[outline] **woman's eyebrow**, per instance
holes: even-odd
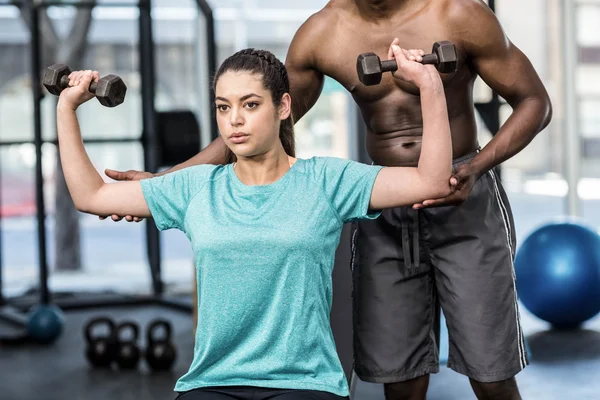
[[[250,93],[250,94],[245,95],[240,98],[240,101],[243,101],[248,99],[252,97],[256,97],[261,98],[263,97],[254,93]],[[216,97],[215,100],[219,100],[227,102],[229,102],[229,100],[223,97]]]

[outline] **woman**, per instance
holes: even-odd
[[[189,237],[195,254],[199,320],[192,366],[174,387],[181,399],[336,399],[348,396],[347,382],[337,355],[329,321],[332,294],[331,273],[343,223],[358,218],[377,218],[379,209],[417,203],[449,194],[452,156],[449,123],[441,80],[434,67],[418,64],[423,51],[403,50],[394,45],[391,50],[398,63],[397,77],[412,82],[420,88],[424,125],[422,152],[416,168],[371,166],[331,157],[295,159],[293,126],[288,78],[284,65],[269,52],[251,49],[240,51],[223,62],[214,79],[217,120],[221,136],[236,158],[232,164],[195,166],[159,177],[137,181],[105,183],[90,161],[83,146],[75,109],[94,96],[86,91],[92,79],[99,80],[97,71],[77,71],[70,75],[70,87],[61,93],[57,109],[60,153],[67,185],[78,210],[101,216],[114,214],[153,218],[159,230],[178,228]]]

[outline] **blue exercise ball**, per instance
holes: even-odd
[[[59,337],[62,332],[64,323],[64,315],[60,308],[54,305],[39,305],[33,306],[29,313],[26,326],[27,335],[36,342],[44,344],[48,344],[53,342]]]
[[[534,315],[558,328],[568,329],[577,327],[600,312],[600,235],[593,230],[577,222],[567,221],[546,224],[529,235],[516,253],[515,266],[518,295],[524,306]]]

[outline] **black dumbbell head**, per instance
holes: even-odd
[[[438,71],[442,73],[451,73],[456,71],[457,67],[457,53],[454,44],[448,41],[434,42],[432,53],[438,55],[439,62],[437,66]]]
[[[114,107],[123,103],[127,89],[126,85],[121,78],[115,75],[107,75],[99,80],[96,85],[95,94],[101,104],[107,107]]]
[[[363,53],[358,56],[357,61],[357,70],[359,79],[364,85],[369,86],[378,84],[381,82],[382,74],[380,58],[374,53]]]
[[[72,72],[66,65],[62,64],[55,64],[46,68],[43,78],[42,82],[43,84],[51,94],[59,96],[63,89],[60,83],[63,76],[67,76]]]

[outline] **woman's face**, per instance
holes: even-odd
[[[289,95],[285,94],[282,103],[278,111],[274,106],[272,97],[269,91],[263,87],[261,75],[242,71],[227,71],[220,76],[216,84],[215,92],[216,112],[217,121],[220,133],[225,143],[237,157],[250,157],[262,155],[281,145],[279,134],[280,121],[289,116]]]

